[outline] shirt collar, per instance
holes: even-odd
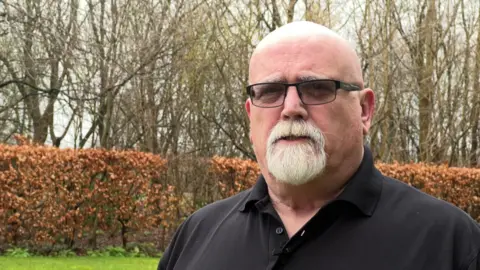
[[[355,173],[347,183],[344,190],[336,199],[336,201],[346,201],[356,206],[364,215],[371,216],[375,210],[381,195],[382,187],[382,174],[375,168],[371,150],[366,146],[364,146],[364,154],[363,159],[359,167]]]
[[[248,196],[244,203],[241,204],[239,210],[243,212],[243,211],[250,210],[252,206],[256,203],[264,199],[268,196],[268,187],[264,178],[263,175],[260,175],[257,180],[255,184],[250,191]]]
[[[371,151],[367,146],[364,146],[364,155],[361,164],[355,173],[347,183],[343,191],[332,203],[336,201],[344,201],[353,205],[362,213],[367,216],[371,216],[375,210],[381,194],[382,188],[382,176],[379,171],[375,168]],[[257,202],[262,201],[268,196],[268,188],[263,175],[260,175],[245,201],[240,206],[239,211],[246,211],[251,209]]]

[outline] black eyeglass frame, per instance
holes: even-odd
[[[336,98],[338,89],[342,89],[350,92],[363,90],[359,86],[351,83],[347,83],[342,81],[330,79],[315,79],[317,80],[300,81],[302,82],[292,83],[270,82],[258,83],[246,86],[246,91],[248,96],[251,100],[253,105],[258,107],[265,108],[272,108],[279,107],[283,105],[287,94],[288,88],[291,86],[295,86],[298,95],[299,95],[301,102],[305,105],[321,105],[333,102]],[[299,90],[299,86],[306,83],[311,83],[313,82],[334,82],[335,84],[334,97],[330,100],[326,102],[318,103],[305,103],[302,98],[302,94]],[[260,106],[255,104],[252,98],[252,88],[259,85],[280,85],[284,86],[284,91],[282,103],[278,105],[272,106]]]

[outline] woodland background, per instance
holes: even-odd
[[[295,20],[309,20],[323,24],[337,31],[355,45],[361,58],[365,84],[376,92],[377,108],[368,142],[382,171],[457,205],[476,219],[480,217],[480,2],[476,0],[337,0],[63,0],[0,0],[0,143],[0,243],[46,249],[47,254],[56,248],[95,247],[109,241],[126,247],[129,240],[153,242],[156,249],[163,249],[171,233],[183,218],[199,207],[247,188],[258,173],[248,135],[248,120],[244,111],[249,56],[259,40],[277,27]],[[26,135],[31,142],[14,134]],[[20,146],[7,146],[19,142]]]
[[[361,0],[349,1],[275,0],[107,0],[9,0],[0,2],[0,141],[12,144],[15,133],[30,136],[35,142],[75,148],[133,149],[163,155],[221,156],[255,158],[248,139],[248,124],[243,105],[246,98],[247,71],[249,56],[259,39],[282,24],[295,20],[309,20],[321,23],[339,32],[356,46],[361,59],[366,85],[376,92],[378,102],[370,140],[377,159],[385,162],[402,161],[446,162],[456,166],[478,166],[480,157],[480,2],[475,0],[431,0],[383,1]]]

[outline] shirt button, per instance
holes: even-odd
[[[278,227],[277,229],[276,227],[276,234],[282,234],[284,230],[282,227]]]

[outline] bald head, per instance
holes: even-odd
[[[337,78],[360,84],[363,88],[363,82],[360,61],[352,45],[345,39],[335,32],[324,26],[312,22],[304,21],[299,21],[287,24],[270,33],[263,39],[262,39],[253,52],[250,63],[250,75],[252,75],[252,71],[251,67],[257,64],[256,61],[258,57],[264,55],[276,47],[289,44],[295,46],[309,43],[314,45],[309,47],[316,51],[322,50],[324,54],[329,55],[336,60],[338,67],[343,74],[343,78]],[[325,59],[318,59],[319,62]]]
[[[336,33],[328,28],[324,26],[312,22],[304,21],[299,21],[287,24],[275,30],[267,35],[257,46],[254,53],[260,51],[268,46],[276,44],[280,42],[285,41],[302,38],[320,38],[318,37],[334,39],[338,42],[349,47],[348,42]]]

